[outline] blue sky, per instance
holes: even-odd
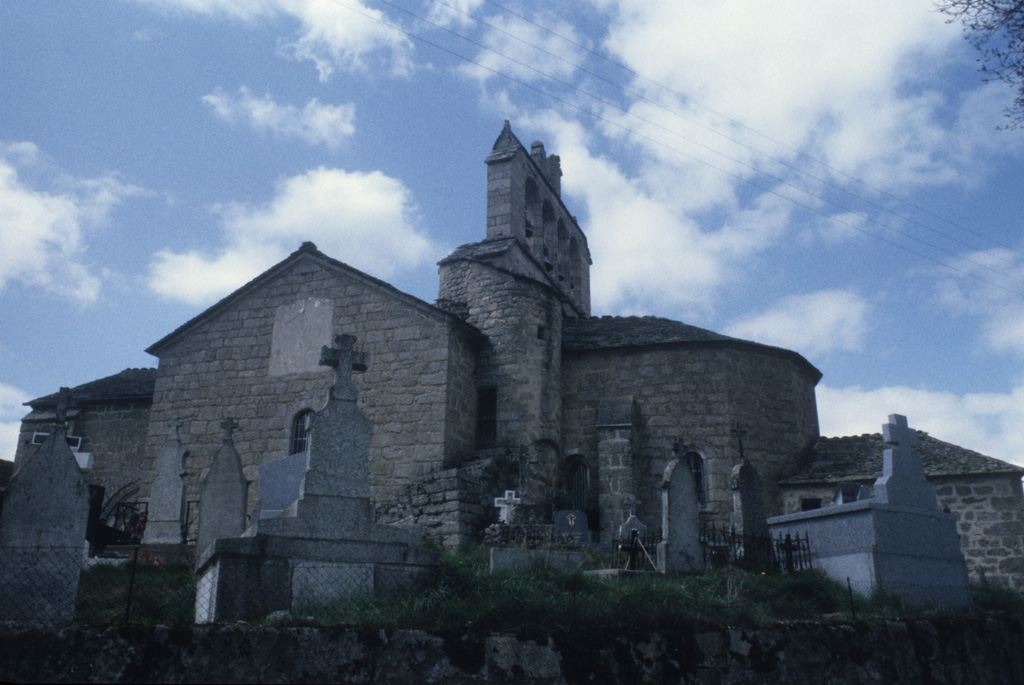
[[[574,0],[558,3],[505,0],[97,0],[88,3],[0,1],[0,458],[10,458],[26,400],[157,360],[142,350],[309,239],[327,253],[430,302],[436,297],[436,262],[454,247],[485,236],[485,159],[506,118],[526,146],[538,138],[563,160],[563,197],[591,241],[594,314],[656,314],[743,338],[796,349],[825,373],[817,391],[821,429],[825,436],[877,432],[889,413],[906,413],[912,426],[978,451],[1024,465],[1024,242],[1020,231],[1022,131],[997,131],[1013,93],[1005,84],[982,84],[972,49],[927,0],[832,2]]]

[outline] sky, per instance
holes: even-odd
[[[655,315],[800,352],[824,374],[816,390],[821,433],[830,436],[877,432],[893,412],[938,438],[1024,466],[1024,194],[1021,190],[1024,131],[1003,130],[1014,90],[1002,83],[983,83],[973,49],[928,0],[797,1],[703,0],[145,0],[0,0],[0,458],[13,459],[18,426],[30,399],[136,367],[157,365],[144,349],[311,239],[323,252],[432,303],[437,295],[437,261],[456,247],[485,237],[486,158],[506,119],[525,146],[538,139],[561,158],[563,199],[589,238],[594,315]]]

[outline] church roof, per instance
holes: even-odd
[[[186,334],[204,321],[226,310],[241,298],[290,268],[300,260],[309,259],[315,260],[327,268],[342,272],[374,288],[391,295],[428,315],[449,320],[455,324],[471,330],[478,335],[482,335],[477,329],[451,313],[404,292],[384,281],[369,275],[319,251],[314,243],[308,241],[302,243],[298,250],[185,323],[146,349],[147,353],[158,356],[162,350]]]
[[[819,380],[822,374],[801,355],[790,350],[735,338],[673,320],[651,316],[603,316],[584,319],[566,320],[563,330],[562,350],[573,352],[585,352],[606,349],[670,345],[701,345],[755,350],[789,357],[803,366]]]
[[[865,434],[860,436],[819,438],[813,448],[811,461],[797,474],[779,481],[780,485],[791,485],[873,480],[882,475],[884,442],[881,434]],[[1020,475],[1024,474],[1023,468],[932,437],[923,431],[917,431],[917,444],[914,450],[920,457],[927,476],[933,477],[1004,473]]]
[[[128,368],[116,374],[77,386],[71,389],[72,398],[79,403],[89,403],[107,401],[152,398],[153,394],[157,369],[153,368]],[[55,393],[24,403],[34,409],[53,407],[57,404],[58,394]]]

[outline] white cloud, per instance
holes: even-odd
[[[469,15],[484,4],[484,0],[434,0],[431,4],[429,12],[427,16],[430,21],[443,25],[455,24],[464,25],[473,24],[473,19]]]
[[[521,81],[533,82],[550,78],[568,82],[576,70],[578,57],[566,47],[566,42],[554,34],[566,36],[576,43],[584,43],[585,39],[576,34],[574,27],[552,15],[546,14],[537,17],[532,23],[515,17],[499,15],[489,18],[481,41],[489,50],[481,51],[475,58],[476,64],[463,67],[465,72],[483,81],[493,78],[496,72],[512,76]],[[547,27],[549,31],[542,30],[538,25]]]
[[[301,109],[291,105],[278,104],[268,94],[261,98],[253,96],[247,88],[242,87],[233,95],[218,89],[202,98],[203,102],[212,107],[217,116],[228,123],[245,122],[257,131],[285,137],[294,137],[313,145],[324,144],[330,147],[336,147],[354,134],[355,106],[351,104],[335,106],[321,103],[315,98],[311,100]]]
[[[727,335],[796,350],[805,356],[812,357],[834,351],[859,351],[868,329],[867,321],[868,305],[864,299],[854,293],[838,290],[826,290],[813,293],[784,297],[767,311],[734,321],[723,329]]]
[[[150,287],[162,295],[196,304],[208,303],[243,284],[299,246],[302,241],[311,240],[325,253],[380,278],[390,278],[400,269],[413,268],[437,256],[436,249],[417,227],[417,210],[409,192],[402,183],[379,172],[364,173],[322,167],[280,181],[272,200],[261,206],[230,204],[219,208],[225,231],[225,248],[213,255],[192,251],[181,253],[165,250],[156,254],[151,264]]]
[[[101,285],[101,275],[98,269],[85,261],[87,230],[105,223],[112,208],[127,197],[141,193],[140,189],[124,184],[112,176],[89,179],[73,178],[58,172],[32,142],[0,143],[0,291],[9,283],[15,281],[84,302],[96,301]]]
[[[879,432],[888,415],[895,413],[907,416],[911,426],[928,432],[934,437],[1013,463],[1024,466],[1024,385],[1018,385],[1007,393],[971,393],[963,395],[898,386],[866,390],[858,387],[834,388],[819,383],[817,394],[820,429],[824,436],[840,436]]]
[[[990,350],[1024,355],[1024,294],[1024,255],[1019,251],[1009,248],[999,247],[963,254],[964,259],[957,262],[957,272],[943,271],[939,297],[943,306],[956,314],[981,320],[981,339]]]
[[[0,382],[0,459],[14,461],[20,429],[20,421],[28,412],[27,408],[22,405],[31,399],[26,393],[13,386]]]
[[[251,24],[264,20],[283,17],[299,22],[299,29],[294,38],[282,45],[282,53],[294,59],[313,61],[322,80],[326,80],[336,68],[348,70],[362,68],[368,56],[378,53],[385,56],[394,72],[403,74],[410,66],[411,42],[402,32],[386,25],[386,15],[356,0],[339,3],[332,0],[134,0],[164,11],[197,14],[213,17],[225,17]]]

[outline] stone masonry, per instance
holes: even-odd
[[[259,497],[259,466],[306,450],[301,418],[324,407],[332,374],[316,364],[320,349],[342,333],[355,336],[368,370],[354,379],[359,409],[373,426],[368,458],[370,498],[379,522],[414,523],[447,547],[477,540],[481,530],[498,518],[494,498],[511,489],[523,500],[520,508],[550,523],[554,510],[583,509],[591,529],[607,544],[631,510],[653,527],[661,518],[661,488],[666,466],[686,454],[700,492],[699,522],[727,525],[734,514],[730,475],[741,460],[737,436],[742,433],[745,457],[763,478],[767,515],[785,514],[811,492],[834,489],[836,479],[801,478],[821,458],[839,463],[864,461],[874,448],[866,442],[852,445],[850,455],[821,455],[814,388],[822,374],[799,354],[660,318],[591,316],[590,255],[587,238],[561,196],[561,161],[539,142],[524,147],[506,122],[486,159],[487,211],[480,242],[460,246],[440,262],[437,303],[421,301],[304,243],[295,253],[149,347],[160,367],[149,372],[150,390],[109,402],[123,423],[108,421],[100,403],[84,404],[74,429],[85,432],[84,443],[113,447],[96,450],[95,479],[120,497],[149,498],[157,455],[166,442],[168,420],[181,419],[183,448],[187,451],[183,499],[192,505],[220,442],[219,422],[227,415],[239,421],[234,437],[248,487],[247,512]],[[1014,527],[1024,525],[1024,498],[1018,498],[1021,469],[978,455],[972,466],[951,464],[947,507],[958,513],[970,564],[990,576],[1024,585],[1021,536]],[[24,423],[22,444],[51,408],[41,397]],[[1000,483],[972,480],[988,473]]]

